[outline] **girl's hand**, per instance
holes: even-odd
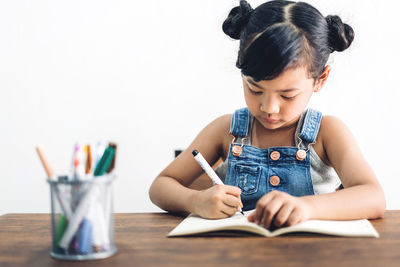
[[[312,215],[312,206],[304,199],[299,197],[295,197],[281,191],[271,191],[258,200],[255,211],[248,216],[248,221],[253,222],[264,225],[265,228],[269,228],[272,223],[277,227],[286,226],[290,226],[306,220],[310,219]]]
[[[199,192],[196,197],[194,201],[194,205],[193,212],[204,218],[213,219],[225,218],[229,217],[233,215],[238,211],[239,207],[243,207],[240,197],[241,192],[240,188],[234,186],[226,185],[216,185],[204,190]]]

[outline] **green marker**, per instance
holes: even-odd
[[[60,246],[58,245],[65,231],[68,224],[66,217],[62,214],[59,219],[57,224],[55,238],[55,242],[58,248]]]
[[[104,175],[109,168],[111,164],[114,157],[115,151],[115,149],[114,148],[109,146],[110,147],[107,147],[104,153],[96,167],[94,172],[94,176],[99,176]]]

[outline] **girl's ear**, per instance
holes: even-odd
[[[322,88],[328,77],[331,70],[331,66],[330,65],[326,65],[322,73],[319,77],[314,86],[314,92],[319,92]]]

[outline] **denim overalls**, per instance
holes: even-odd
[[[230,128],[230,132],[234,137],[229,149],[227,175],[226,173],[225,184],[237,186],[242,190],[241,197],[244,206],[242,210],[250,210],[255,208],[258,200],[267,193],[273,190],[279,190],[295,196],[314,195],[314,190],[310,172],[310,162],[309,147],[314,143],[317,136],[322,116],[319,111],[308,109],[304,117],[303,124],[297,137],[300,142],[298,147],[271,147],[267,149],[262,149],[249,145],[244,144],[244,139],[248,138],[249,132],[250,114],[247,108],[236,110],[232,117]]]

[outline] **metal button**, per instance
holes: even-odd
[[[299,149],[296,154],[296,159],[300,161],[304,160],[306,158],[307,154],[307,152],[305,150]]]
[[[242,147],[237,145],[236,145],[232,147],[232,151],[233,155],[239,157],[241,155],[242,151]]]
[[[280,157],[280,153],[278,151],[274,151],[270,154],[270,158],[275,161],[279,159]]]
[[[280,181],[280,178],[277,176],[275,175],[270,177],[270,181],[271,185],[275,186],[279,185]]]

